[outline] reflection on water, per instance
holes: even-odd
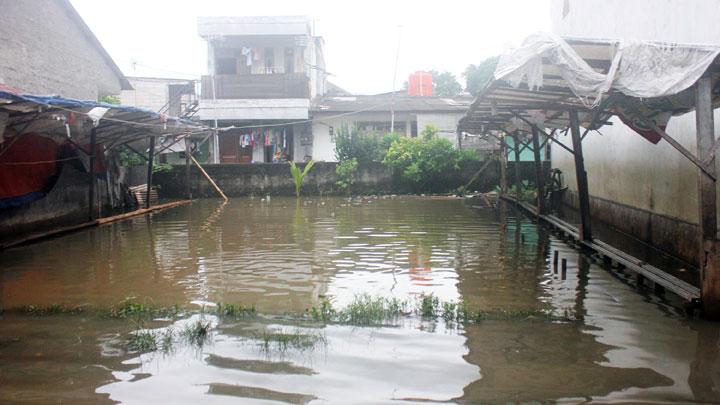
[[[90,314],[36,317],[9,311],[0,321],[0,402],[15,400],[39,402],[88,400],[129,402],[354,403],[452,401],[462,402],[556,400],[579,403],[588,399],[625,402],[720,401],[719,329],[716,325],[682,318],[666,301],[642,295],[508,207],[475,210],[455,199],[323,199],[303,200],[275,198],[268,202],[257,199],[235,199],[226,204],[207,201],[0,253],[0,303],[5,308],[59,304],[110,306],[130,296],[147,303],[193,307],[194,303],[226,302],[255,305],[262,316],[250,319],[219,319],[202,314],[214,324],[209,342],[200,348],[180,345],[169,353],[128,354],[122,342],[132,327],[125,321],[102,319]],[[524,310],[546,308],[576,321],[562,322],[530,317],[457,325],[409,316],[390,328],[310,324],[302,316],[305,310],[328,298],[339,309],[362,293],[411,300],[429,292],[445,301],[464,301],[475,310]],[[569,262],[566,276],[554,271],[548,259],[555,249]],[[180,328],[181,321],[157,323],[157,329]]]

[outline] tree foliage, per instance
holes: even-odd
[[[357,159],[353,158],[352,159],[340,161],[336,168],[336,174],[338,179],[336,183],[340,189],[349,195],[352,191],[352,187],[356,181],[357,177],[358,167],[358,163]]]
[[[433,79],[433,95],[441,97],[453,97],[459,95],[462,91],[462,87],[455,75],[447,71],[440,72],[433,70],[431,72]]]
[[[499,56],[494,56],[486,59],[477,65],[472,64],[468,66],[463,74],[466,81],[466,91],[474,96],[491,80],[492,80],[495,69],[499,60]]]
[[[382,135],[375,133],[365,131],[354,125],[350,126],[344,123],[336,132],[334,136],[335,146],[335,154],[338,161],[342,161],[356,159],[360,165],[370,162],[379,162],[383,160],[392,142],[400,137],[398,134],[391,133]]]
[[[461,164],[466,160],[476,160],[477,156],[471,153],[458,151],[449,140],[436,136],[437,129],[428,125],[422,132],[422,136],[418,138],[411,138],[403,137],[393,142],[384,159],[384,163],[401,174],[402,178],[417,192],[438,192],[447,191],[448,187],[459,173]]]

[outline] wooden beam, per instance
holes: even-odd
[[[88,170],[89,174],[88,193],[88,218],[91,222],[94,218],[95,214],[95,170],[96,136],[96,128],[92,128],[90,134],[89,155],[89,165]]]
[[[532,126],[532,137],[534,157],[537,195],[537,202],[538,214],[541,215],[545,214],[544,183],[544,175],[540,153],[539,136],[539,130],[536,126]]]
[[[709,164],[699,166],[698,177],[698,203],[700,232],[699,261],[702,281],[701,294],[703,313],[707,318],[720,320],[720,266],[717,255],[717,232],[716,183],[715,179],[716,161],[712,148],[714,141],[714,122],[712,100],[712,81],[709,75],[705,75],[697,82],[696,97],[696,131],[697,155]]]
[[[155,144],[155,137],[149,137],[149,148],[147,160],[147,171],[146,190],[145,207],[146,209],[150,208],[150,199],[152,184],[153,165]]]
[[[191,162],[190,157],[192,153],[191,146],[191,140],[189,136],[185,138],[185,174],[186,196],[188,199],[192,199],[192,194],[190,182],[190,164]]]
[[[507,162],[508,146],[505,141],[501,139],[500,162],[500,183],[501,195],[506,195],[508,191],[507,170]]]
[[[587,174],[584,167],[584,161],[578,115],[576,110],[569,110],[570,122],[570,126],[574,153],[575,169],[578,191],[581,222],[579,230],[580,241],[591,241],[592,239],[590,210]]]
[[[658,126],[651,120],[646,119],[639,115],[638,115],[642,121],[657,133],[674,148],[682,154],[697,167],[714,181],[716,180],[716,176],[714,167],[711,169],[699,159]],[[710,142],[707,146],[703,148],[703,153],[708,153],[711,148],[714,137],[711,129],[710,135],[711,137]],[[699,156],[703,156],[700,153],[700,149],[698,149]]]
[[[218,194],[226,201],[228,201],[227,197],[223,192],[217,185],[196,159],[191,155],[190,156],[190,157],[192,161],[206,178],[210,183]]]
[[[517,131],[512,134],[514,145],[514,154],[515,158],[514,167],[515,177],[516,197],[518,201],[521,201],[521,195],[522,187],[520,179],[520,167],[519,169],[520,155],[519,142],[517,134]]]

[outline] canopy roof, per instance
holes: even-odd
[[[532,123],[540,127],[567,128],[569,123],[568,110],[577,110],[585,127],[595,117],[594,126],[602,125],[612,114],[631,121],[640,116],[645,120],[650,119],[663,128],[671,115],[683,114],[694,109],[695,98],[691,88],[704,73],[711,72],[713,80],[713,105],[719,102],[718,81],[720,47],[701,45],[675,44],[651,42],[624,42],[616,40],[597,40],[562,38],[546,33],[538,33],[527,38],[520,47],[502,56],[495,71],[493,80],[480,92],[459,124],[459,131],[478,134],[493,130],[523,130]]]
[[[200,123],[169,116],[141,108],[52,96],[21,94],[15,89],[0,85],[0,124],[0,128],[12,127],[23,130],[65,135],[67,130],[75,140],[87,137],[90,128],[96,127],[97,142],[112,146],[130,142],[150,136],[180,135],[210,130]]]

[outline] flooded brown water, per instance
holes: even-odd
[[[210,200],[0,253],[0,303],[6,311],[0,320],[0,402],[244,403],[328,403],[527,402],[531,401],[639,403],[720,402],[719,325],[685,318],[669,302],[639,292],[511,209],[474,209],[457,199],[376,199],[352,201],[337,198],[296,200],[273,197],[269,202],[258,199],[233,199],[226,205]],[[18,308],[59,305],[101,308],[113,306],[129,297],[148,305],[191,308],[189,316],[154,321],[148,328],[179,330],[200,318],[212,326],[204,346],[178,345],[171,350],[139,354],[128,350],[123,339],[137,327],[130,320],[102,317],[92,312],[38,316]],[[412,301],[431,294],[442,302],[464,302],[474,310],[530,315],[457,323],[410,313],[381,327],[309,322],[306,310],[329,300],[335,308],[345,308],[362,294]],[[245,318],[220,318],[210,310],[216,302],[255,305],[258,314]],[[569,262],[566,277],[554,272],[549,260],[554,249]],[[281,334],[297,338],[284,343],[267,339]],[[551,318],[533,315],[540,309],[558,315]]]

